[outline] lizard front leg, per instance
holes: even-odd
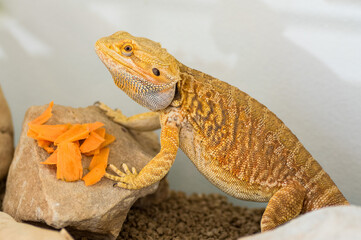
[[[119,109],[114,110],[105,104],[101,102],[97,102],[94,104],[100,108],[100,109],[104,111],[107,116],[113,119],[113,121],[118,123],[130,129],[132,129],[140,131],[152,131],[160,128],[159,112],[149,112],[138,114],[130,117],[126,117]]]
[[[138,189],[146,187],[161,180],[167,174],[171,167],[175,159],[176,155],[179,145],[179,128],[174,124],[167,124],[163,126],[161,132],[161,150],[138,174],[133,167],[131,172],[127,165],[123,164],[124,173],[113,166],[109,167],[120,176],[115,176],[108,173],[104,176],[118,182],[116,185],[119,187],[129,189]]]
[[[293,182],[283,187],[276,192],[271,198],[266,208],[261,220],[261,231],[263,232],[274,228],[294,218],[300,214],[303,206],[304,199],[306,194],[306,190],[301,184],[297,182]]]

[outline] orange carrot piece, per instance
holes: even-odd
[[[38,134],[37,133],[30,129],[28,129],[27,136],[34,139],[37,139]]]
[[[101,146],[100,146],[96,149],[92,151],[87,152],[83,152],[86,156],[90,156],[94,155],[99,154],[101,148],[102,148],[107,145],[104,145],[104,141]],[[100,136],[105,139],[106,132],[105,128],[99,128],[93,131],[95,132]]]
[[[64,133],[69,129],[71,125],[70,124],[52,125],[43,125],[29,124],[29,131],[33,132],[36,134],[37,134],[35,138],[38,140],[46,140],[52,142],[54,142],[57,138],[58,137]]]
[[[93,131],[103,138],[105,138],[106,129],[104,128],[99,128]]]
[[[58,144],[57,161],[57,179],[59,179],[67,181],[76,181],[81,179],[83,174],[83,170],[81,162],[81,153],[79,148],[76,143],[68,142],[62,142]]]
[[[87,152],[82,153],[87,156],[92,156],[96,155],[100,153],[100,149],[98,146],[98,148],[92,151],[88,152]]]
[[[57,163],[57,154],[58,150],[56,150],[43,162],[41,162],[41,164],[52,165],[56,165]]]
[[[29,124],[42,124],[48,121],[52,115],[52,108],[54,104],[54,103],[52,100],[49,104],[49,105],[45,111],[39,116],[35,119],[30,122]]]
[[[89,168],[90,172],[83,177],[82,179],[85,183],[86,186],[92,185],[100,181],[101,179],[105,174],[108,161],[109,153],[109,148],[104,148],[102,149],[101,149],[99,154],[95,155],[94,156],[89,166]]]
[[[107,148],[102,148],[104,149],[101,149],[99,154],[94,155],[94,156],[91,161],[89,166],[89,170],[91,170],[97,167],[100,167],[106,169],[108,163],[109,151],[111,149]]]
[[[84,124],[75,124],[68,130],[59,136],[55,139],[54,144],[57,145],[62,142],[71,142],[76,141],[87,138],[89,134],[89,132],[88,127]]]
[[[80,147],[80,145],[79,141],[75,141],[72,143],[76,144],[77,147]]]
[[[105,138],[104,136],[105,141],[96,149],[92,151],[88,152],[83,153],[87,156],[89,156],[99,154],[100,150],[115,141],[115,137],[112,135],[105,133]]]
[[[88,136],[80,147],[80,149],[82,153],[87,152],[89,152],[94,150],[98,148],[105,140],[105,139],[100,136],[94,131],[92,131],[89,136]]]
[[[29,129],[27,133],[28,136],[37,140],[38,146],[44,148],[47,152],[52,154],[41,164],[57,166],[56,178],[66,181],[75,181],[83,179],[86,186],[92,185],[98,182],[105,175],[109,154],[109,148],[103,148],[115,140],[114,136],[107,134],[103,123],[99,122],[72,125],[70,124],[48,125],[42,125],[49,120],[52,115],[53,100],[44,112],[34,120],[28,123]],[[90,172],[82,178],[83,170],[81,160],[82,157],[81,152],[87,154],[95,154],[89,166]],[[79,140],[85,139],[80,147]],[[53,142],[57,149],[52,148]]]
[[[104,126],[104,123],[100,122],[96,121],[98,122],[90,123],[82,124],[85,125],[88,127],[89,132],[91,132],[99,128]]]
[[[99,148],[102,148],[109,145],[110,144],[115,141],[115,137],[113,135],[105,133],[105,138],[104,136],[105,141],[103,142]]]
[[[105,169],[100,167],[97,167],[93,169],[82,178],[86,186],[89,186],[94,184],[100,181],[101,179],[105,174]]]
[[[43,140],[39,139],[41,140],[38,140],[38,146],[41,147],[49,153],[53,153],[55,150],[51,147],[50,146],[52,142],[51,141]]]

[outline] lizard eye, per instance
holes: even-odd
[[[153,68],[152,71],[155,76],[159,76],[160,75],[160,71],[156,68]]]
[[[123,55],[127,56],[131,56],[133,52],[133,48],[132,45],[128,44],[127,44],[123,46],[121,50]]]

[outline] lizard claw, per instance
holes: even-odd
[[[100,109],[109,117],[115,122],[120,123],[118,124],[124,125],[126,122],[128,118],[123,114],[121,110],[118,109],[114,110],[105,104],[99,101],[98,101],[94,103],[94,106],[98,107]]]
[[[112,109],[108,106],[102,102],[98,101],[96,101],[93,105],[99,108],[105,112],[107,113],[110,112],[115,111]]]
[[[135,168],[133,166],[131,172],[126,164],[124,164],[122,165],[123,171],[120,170],[113,165],[109,163],[108,167],[118,175],[118,176],[111,175],[107,173],[105,176],[115,181],[117,181],[117,183],[113,184],[113,186],[117,186],[122,188],[131,189],[138,189],[142,187],[138,187],[135,180],[138,175],[138,174]]]

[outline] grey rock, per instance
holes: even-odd
[[[145,208],[149,207],[153,205],[159,204],[164,201],[168,199],[170,194],[169,185],[167,180],[165,176],[159,183],[159,186],[156,192],[152,194],[147,195],[146,197],[140,198],[135,202],[133,206],[140,208]]]
[[[329,240],[346,240],[361,239],[361,207],[357,206],[337,206],[335,207],[328,207],[317,210],[298,217],[282,226],[270,231],[239,239],[246,240],[287,240],[291,239],[296,240],[306,239]]]
[[[1,87],[0,88],[0,180],[4,178],[7,175],[10,164],[12,160],[14,151],[13,128],[11,114],[6,100],[3,94]]]
[[[50,240],[48,239],[55,240],[74,240],[64,228],[59,232],[57,231],[36,227],[29,224],[21,223],[17,222],[10,216],[4,212],[0,212],[0,239],[5,239],[28,240]]]
[[[45,110],[46,106],[41,107],[30,107],[26,114],[20,138],[9,173],[3,205],[4,212],[8,213],[17,220],[36,222],[41,222],[58,229],[66,227],[73,229],[103,234],[107,234],[111,238],[115,238],[119,232],[130,208],[137,199],[157,191],[158,183],[152,185],[146,188],[138,190],[129,190],[113,187],[113,181],[104,178],[95,185],[86,187],[83,181],[73,182],[65,182],[56,179],[56,168],[39,164],[50,155],[36,145],[36,141],[27,137],[28,123],[39,115]],[[80,123],[84,123],[98,121],[103,122],[108,133],[116,136],[116,141],[110,145],[109,163],[119,166],[124,163],[131,167],[135,167],[138,171],[144,167],[160,149],[157,135],[152,132],[132,132],[108,119],[95,105],[85,108],[74,108],[54,105],[52,118],[45,124]],[[91,158],[83,156],[83,166],[88,166]],[[140,138],[144,140],[141,142],[136,140]]]

